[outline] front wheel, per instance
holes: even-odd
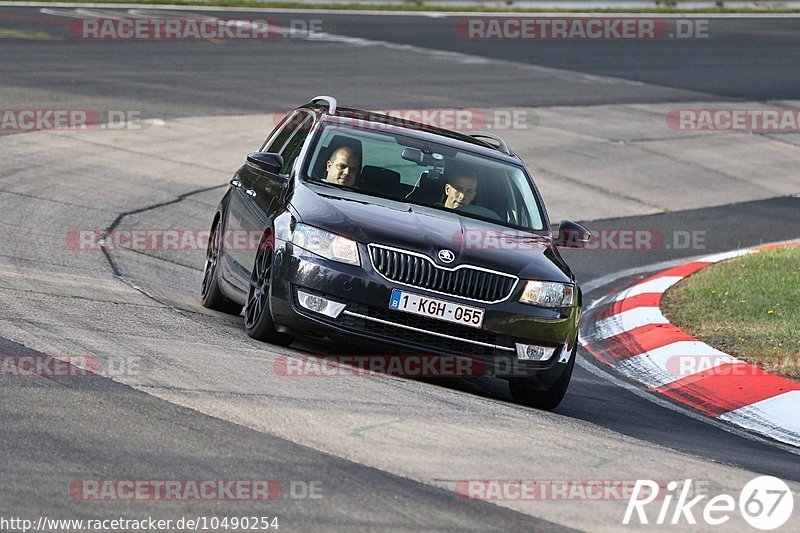
[[[267,236],[261,242],[258,249],[251,275],[247,299],[244,309],[246,333],[254,339],[282,346],[289,346],[293,341],[295,337],[277,331],[272,318],[269,303],[270,287],[272,275],[273,243],[271,236]]]
[[[543,390],[535,388],[532,384],[523,379],[513,379],[509,381],[509,387],[512,398],[517,403],[530,407],[546,410],[551,410],[556,408],[562,401],[568,388],[577,355],[577,341],[575,347],[566,368],[560,378],[552,385],[548,388]]]

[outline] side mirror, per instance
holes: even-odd
[[[278,174],[283,165],[283,160],[282,156],[276,153],[266,152],[252,152],[247,155],[246,161],[247,165],[259,172],[263,173]]]
[[[559,226],[558,231],[558,235],[556,239],[556,245],[560,247],[575,248],[584,248],[591,238],[591,232],[581,225],[571,221],[562,221]]]

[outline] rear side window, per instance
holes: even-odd
[[[306,115],[295,110],[270,136],[264,143],[259,151],[279,153],[293,133],[298,129]]]
[[[289,173],[294,162],[298,156],[313,124],[313,118],[309,115],[299,125],[294,131],[293,135],[286,144],[282,151],[280,152],[283,157],[284,163],[281,169],[280,173],[285,175]]]

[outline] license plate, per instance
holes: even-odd
[[[419,295],[397,289],[393,289],[389,306],[390,309],[416,314],[476,328],[482,327],[485,310]]]

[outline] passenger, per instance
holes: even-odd
[[[360,168],[360,162],[358,154],[352,148],[345,146],[337,149],[333,152],[326,164],[326,176],[325,181],[331,183],[351,187],[355,184]]]

